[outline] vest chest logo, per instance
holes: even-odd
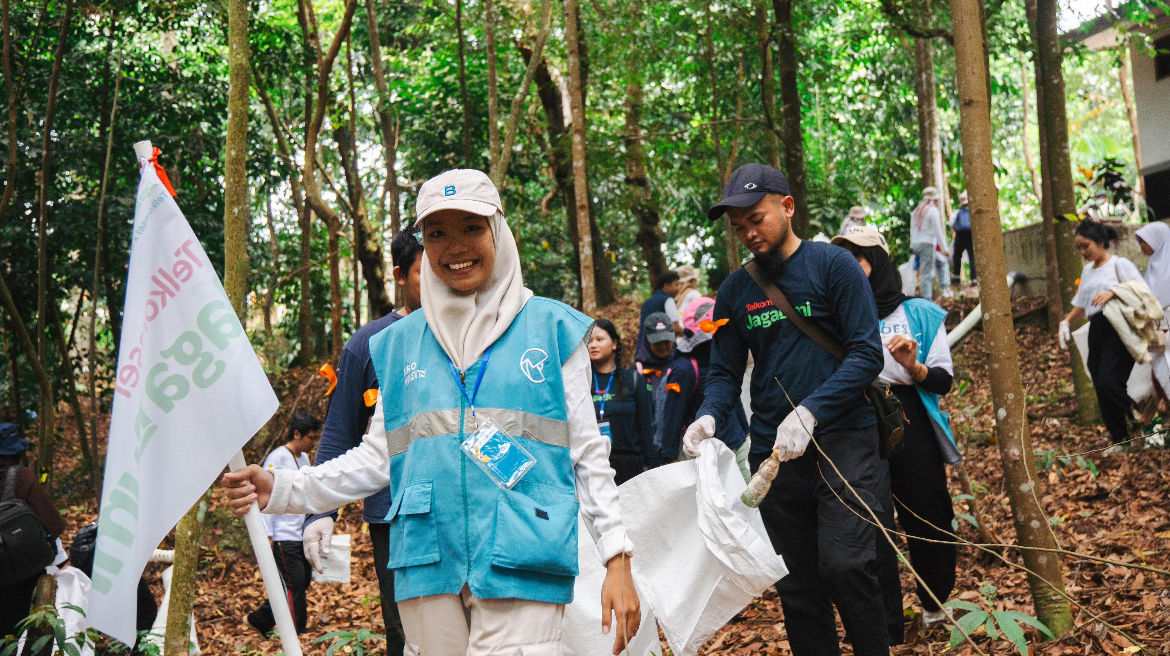
[[[522,373],[532,382],[538,384],[542,383],[546,380],[543,368],[550,356],[543,349],[537,348],[530,348],[523,353],[520,360],[520,368]]]
[[[404,386],[412,383],[419,379],[426,378],[426,370],[418,368],[418,362],[413,362],[404,367]]]

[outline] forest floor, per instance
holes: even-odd
[[[1062,557],[1066,589],[1073,602],[1074,628],[1061,641],[1041,642],[1035,629],[1024,627],[1031,655],[1139,653],[1170,654],[1170,577],[1157,571],[1170,569],[1170,449],[1150,447],[1103,457],[1108,440],[1102,427],[1077,425],[1068,356],[1057,347],[1055,338],[1035,325],[1017,324],[1017,340],[1040,483],[1038,489],[1058,544],[1073,554]],[[262,639],[243,618],[263,600],[263,588],[242,524],[228,513],[219,494],[211,496],[194,612],[200,646],[205,655],[274,654],[280,650],[278,640]],[[954,350],[956,385],[944,401],[965,454],[964,468],[971,487],[962,484],[959,467],[948,468],[956,514],[980,518],[992,542],[1013,544],[1015,537],[994,430],[982,332],[976,331]],[[313,644],[328,632],[382,628],[369,536],[361,519],[360,503],[343,507],[337,529],[353,536],[352,584],[314,584],[309,591],[309,632],[300,639],[307,653],[324,653],[332,638]],[[961,546],[954,598],[993,609],[1034,613],[1019,549],[1006,548],[1001,559],[975,546]],[[790,654],[779,602],[771,590],[742,611],[700,651],[706,654]],[[309,367],[288,372],[274,383],[283,408],[246,452],[250,461],[258,461],[285,434],[287,418],[295,408],[324,412],[326,382]],[[62,539],[68,544],[77,528],[96,518],[96,503],[82,489],[76,453],[62,447],[56,495],[71,525]],[[940,654],[948,649],[948,629],[918,630],[917,615],[920,609],[910,573],[904,567],[902,575],[907,622],[906,644],[892,649],[894,654]],[[636,334],[637,303],[625,302],[602,309],[627,337]],[[981,626],[973,635],[983,654],[1009,654],[1016,650],[1001,634],[992,637]],[[960,542],[984,542],[972,522],[961,516],[955,529]],[[951,326],[976,303],[973,299],[947,302]],[[161,599],[160,565],[149,565],[146,577]],[[1038,299],[1018,299],[1017,316],[1039,306]],[[979,654],[970,644],[954,648],[955,654]],[[963,495],[974,489],[977,513]],[[382,643],[366,643],[378,654]]]

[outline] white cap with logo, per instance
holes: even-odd
[[[451,209],[465,211],[477,215],[490,217],[503,210],[499,194],[495,186],[485,173],[472,169],[452,169],[428,180],[421,186],[416,203],[416,226],[427,216],[439,211]]]

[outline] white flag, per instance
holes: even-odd
[[[135,212],[127,288],[93,570],[89,619],[92,626],[129,645],[135,641],[136,585],[155,547],[212,483],[228,461],[271,417],[279,403],[207,256],[179,208],[158,177],[153,165],[140,157],[141,177]]]

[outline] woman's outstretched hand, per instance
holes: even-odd
[[[611,628],[612,618],[616,615],[617,631],[612,652],[616,656],[621,653],[637,632],[641,622],[640,602],[634,584],[630,564],[630,554],[622,553],[610,559],[607,564],[607,572],[602,588],[601,602],[602,606],[602,621],[603,633],[608,634]]]
[[[242,469],[231,472],[225,473],[221,479],[220,486],[226,490],[229,506],[236,515],[245,515],[252,502],[257,503],[260,508],[264,508],[269,502],[274,481],[274,477],[272,473],[263,469],[255,463]]]

